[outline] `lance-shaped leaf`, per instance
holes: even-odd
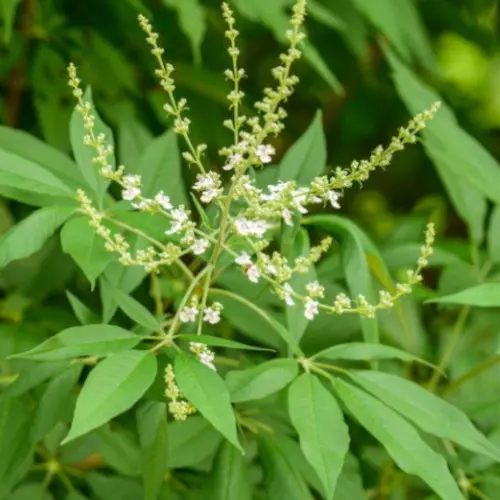
[[[457,304],[481,307],[500,307],[500,283],[485,283],[468,288],[459,292],[427,301],[434,303]]]
[[[117,415],[124,412],[137,402],[152,383],[155,377],[157,368],[156,358],[151,352],[133,350],[112,355],[101,362],[91,371],[78,397],[73,420],[70,430],[63,443],[70,441],[104,424]]]
[[[183,394],[220,433],[239,450],[243,451],[237,437],[235,416],[231,404],[228,390],[219,375],[193,357],[180,354],[175,358],[175,371],[176,381]]]
[[[387,373],[370,371],[353,371],[349,373],[351,378],[367,390],[382,400],[388,405],[424,430],[441,438],[452,441],[470,450],[491,457],[500,463],[500,452],[470,421],[464,412],[411,381]]]
[[[351,414],[380,442],[402,470],[407,473],[417,475],[431,487],[444,500],[465,500],[448,468],[444,458],[425,443],[414,427],[396,412],[366,392],[339,379],[332,380],[336,392]]]
[[[68,328],[62,331],[31,350],[23,353],[19,353],[12,357],[48,361],[53,361],[67,359],[82,356],[103,356],[131,349],[141,341],[140,337],[126,330],[116,326],[100,324],[96,324]]]
[[[306,458],[318,475],[328,499],[332,499],[334,494],[338,478],[343,466],[346,454],[349,447],[349,433],[340,408],[334,397],[322,384],[315,375],[304,373],[293,382],[289,389],[289,395],[288,407],[291,420],[298,433],[301,447]]]

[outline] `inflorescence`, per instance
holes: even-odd
[[[220,213],[220,227],[212,231],[197,223],[190,210],[182,205],[176,207],[162,190],[152,197],[144,196],[140,175],[127,174],[123,165],[113,169],[111,159],[114,150],[107,143],[105,134],[95,132],[96,117],[92,104],[86,100],[74,64],[69,65],[69,84],[77,101],[77,111],[81,114],[85,130],[83,142],[94,150],[94,161],[102,177],[120,185],[122,199],[130,203],[134,210],[162,216],[169,221],[165,244],[113,219],[105,212],[97,209],[88,195],[82,189],[77,192],[81,212],[88,216],[90,224],[105,241],[106,249],[117,254],[121,264],[142,266],[148,272],[158,273],[164,266],[177,265],[186,270],[182,258],[189,253],[206,262],[206,266],[196,277],[186,271],[191,284],[166,335],[170,343],[181,324],[197,323],[197,333],[201,334],[204,322],[215,326],[220,320],[222,309],[221,303],[207,303],[208,291],[215,278],[214,269],[222,252],[229,253],[251,283],[266,281],[287,307],[301,307],[306,318],[311,321],[321,310],[336,314],[355,313],[367,318],[374,318],[376,310],[391,308],[397,299],[409,293],[422,279],[421,272],[431,252],[435,234],[433,225],[429,224],[415,270],[409,271],[404,282],[396,284],[393,291],[381,290],[378,303],[370,304],[362,294],[353,299],[340,292],[330,304],[324,301],[324,288],[317,280],[307,284],[304,291],[294,289],[289,282],[295,274],[304,274],[328,249],[332,241],[329,237],[311,249],[309,255],[290,260],[279,252],[264,252],[272,240],[272,232],[281,221],[288,226],[294,225],[294,213],[306,214],[311,206],[320,205],[339,210],[343,190],[366,180],[374,169],[388,166],[396,152],[417,141],[417,135],[438,110],[439,103],[433,104],[430,109],[414,117],[405,128],[401,128],[386,148],[378,146],[367,160],[352,162],[349,168],[336,167],[332,175],[316,177],[308,186],[298,186],[295,181],[281,181],[260,190],[250,175],[250,167],[258,168],[271,163],[276,152],[269,140],[282,132],[287,114],[282,106],[292,94],[299,80],[292,70],[293,65],[302,55],[300,47],[305,35],[301,30],[306,14],[306,0],[297,0],[292,12],[291,26],[287,34],[288,48],[280,57],[280,65],[271,71],[277,85],[264,89],[264,97],[255,104],[255,116],[245,116],[240,113],[243,92],[240,85],[246,73],[239,65],[239,50],[236,43],[238,35],[232,10],[225,2],[221,8],[227,27],[225,35],[229,42],[228,52],[232,63],[224,74],[233,86],[227,97],[231,115],[223,124],[233,133],[233,142],[219,152],[223,158],[221,169],[231,175],[229,183],[224,183],[222,173],[206,170],[204,163],[205,144],[195,145],[191,142],[186,100],[175,96],[174,66],[163,61],[164,50],[158,45],[158,35],[144,16],[139,16],[139,24],[146,34],[146,39],[157,62],[155,73],[167,97],[163,110],[173,119],[173,131],[183,138],[185,144],[184,159],[198,171],[192,190],[203,206],[216,205]],[[196,409],[182,397],[175,383],[172,367],[168,365],[165,376],[169,408],[175,419],[184,419]],[[190,349],[204,365],[215,371],[214,354],[202,343],[190,343]],[[151,246],[133,251],[126,237],[128,231],[146,236]],[[234,240],[246,241],[248,251],[235,251]]]

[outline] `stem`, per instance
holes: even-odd
[[[205,279],[200,310],[199,319],[198,317],[197,335],[201,335],[203,326],[203,312],[205,309],[207,302],[208,292],[210,287],[212,274],[213,270],[213,264],[208,264],[207,268],[209,268],[208,272]]]

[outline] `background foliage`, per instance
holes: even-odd
[[[78,393],[90,367],[52,359],[49,364],[10,356],[30,349],[66,328],[103,322],[138,331],[150,328],[152,319],[138,303],[160,315],[179,299],[186,286],[181,277],[171,272],[152,279],[137,269],[122,270],[93,235],[85,219],[72,217],[71,194],[82,179],[71,157],[81,163],[81,131],[71,118],[74,104],[67,87],[66,64],[71,60],[78,64],[82,80],[91,85],[96,106],[113,133],[119,164],[158,175],[149,182],[167,185],[175,202],[190,202],[186,188],[194,174],[181,165],[176,139],[167,129],[161,93],[152,75],[153,63],[135,18],[140,11],[152,17],[175,68],[179,91],[189,99],[194,138],[207,142],[213,165],[229,134],[217,125],[225,118],[227,85],[222,74],[227,65],[219,0],[120,0],[75,2],[62,0],[1,0],[0,111],[4,124],[0,129],[0,318],[0,499],[136,499],[140,498],[293,499],[324,498],[323,484],[305,459],[291,426],[307,426],[307,416],[289,420],[286,409],[307,379],[296,379],[289,393],[283,389],[297,374],[294,367],[265,353],[219,349],[221,370],[249,368],[266,360],[266,370],[254,367],[246,383],[235,372],[226,379],[234,403],[241,403],[247,455],[243,457],[201,416],[166,425],[161,375],[135,408],[64,446]],[[334,252],[317,266],[316,274],[331,296],[346,289],[370,290],[413,263],[427,219],[436,221],[440,239],[423,287],[393,312],[382,313],[369,328],[356,318],[320,316],[305,329],[262,287],[257,291],[231,269],[220,278],[221,287],[237,291],[275,319],[293,327],[308,355],[335,344],[360,341],[365,328],[375,329],[383,342],[440,366],[448,376],[442,379],[427,366],[381,361],[384,373],[358,372],[356,382],[425,431],[425,441],[446,458],[469,499],[499,498],[500,468],[489,458],[479,457],[449,443],[464,433],[455,415],[438,406],[421,415],[416,410],[428,404],[383,374],[399,374],[434,390],[462,410],[494,442],[500,445],[500,349],[498,328],[500,300],[500,145],[500,64],[497,0],[309,0],[308,43],[298,71],[302,82],[289,104],[288,127],[276,145],[280,155],[295,143],[292,157],[298,175],[316,176],[318,166],[348,165],[353,158],[365,158],[376,144],[386,143],[400,125],[438,99],[447,103],[423,134],[422,144],[399,155],[386,173],[376,172],[361,191],[353,188],[342,200],[349,219],[311,218],[306,228],[312,241],[327,232],[339,243]],[[398,452],[412,454],[413,426],[376,400],[356,400],[352,394],[341,398],[350,415],[351,449],[337,485],[334,499],[437,499],[422,481],[402,473],[366,428],[385,445],[396,434]],[[242,63],[250,75],[244,84],[248,102],[254,102],[267,82],[286,29],[289,0],[234,0],[241,36]],[[257,313],[223,296],[225,320],[218,328],[218,336],[281,350],[279,335]],[[131,359],[125,350],[116,364],[131,363],[143,372],[146,386],[152,361],[144,357]],[[362,415],[376,413],[387,428],[373,430]],[[451,418],[458,426],[455,433],[432,427]],[[124,335],[110,353],[132,345]],[[276,179],[279,170],[269,166],[266,179]],[[97,366],[116,375],[116,366]],[[365,245],[366,234],[375,244]],[[335,389],[342,396],[342,382]]]

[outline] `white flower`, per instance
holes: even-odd
[[[125,200],[129,201],[133,200],[141,195],[141,189],[137,187],[133,187],[131,186],[126,189],[122,190],[122,196],[123,200]]]
[[[254,283],[258,283],[259,279],[261,275],[259,270],[257,266],[255,264],[251,264],[253,265],[248,266],[245,272],[249,280]]]
[[[216,371],[215,365],[213,363],[214,358],[214,354],[210,351],[209,350],[205,350],[199,354],[199,358],[200,362],[214,371]]]
[[[200,199],[203,203],[207,204],[217,197],[219,193],[217,189],[213,188],[212,189],[208,189],[202,192]]]
[[[252,261],[249,255],[245,252],[242,252],[235,260],[235,262],[240,265],[243,266],[251,265],[252,263]]]
[[[292,214],[290,210],[285,208],[285,209],[282,210],[281,214],[285,222],[288,226],[293,226],[292,218]]]
[[[194,306],[193,307],[187,306],[185,306],[181,311],[179,314],[179,319],[184,323],[193,322],[195,321],[198,314],[198,308]]]
[[[170,200],[169,196],[166,195],[161,191],[155,195],[155,200],[164,210],[168,211],[172,209],[173,207]]]
[[[260,220],[253,221],[247,219],[243,217],[239,217],[234,221],[234,225],[236,230],[238,234],[245,236],[255,236],[260,238],[264,235],[268,228],[268,225],[266,221]]]
[[[292,297],[293,290],[290,284],[286,283],[283,287],[283,299],[288,306],[292,306],[296,304]]]
[[[339,193],[333,190],[329,190],[331,191],[328,191],[328,198],[333,208],[338,209],[340,209],[341,208],[339,203],[338,201],[339,197]]]
[[[324,295],[324,288],[317,280],[309,283],[306,285],[306,289],[311,297],[321,297],[321,299]]]
[[[211,172],[205,175],[197,174],[197,180],[193,186],[193,189],[201,192],[200,200],[204,203],[208,204],[219,195],[219,191],[218,186],[219,184],[217,174]]]
[[[275,150],[273,146],[269,145],[259,145],[256,150],[256,154],[262,163],[270,163],[272,160],[272,155],[276,154],[275,153]]]
[[[123,177],[123,183],[124,183],[126,187],[140,187],[141,185],[141,176],[139,175],[128,175]]]
[[[276,275],[278,274],[278,270],[276,266],[275,265],[270,263],[270,264],[267,265],[266,269],[269,274],[277,276]]]
[[[305,300],[305,305],[304,316],[309,320],[313,320],[314,318],[318,313],[318,302],[308,297]]]
[[[228,158],[228,162],[223,166],[223,170],[229,171],[233,169],[243,158],[242,154],[236,153],[235,153]]]
[[[204,310],[204,312],[203,321],[207,322],[211,324],[216,324],[220,322],[220,309],[215,307],[209,307]]]
[[[293,198],[293,203],[296,209],[303,214],[308,213],[308,210],[302,205],[306,202],[307,198],[307,188],[302,188],[300,189],[294,190],[292,194]]]
[[[185,223],[188,219],[188,215],[186,211],[183,206],[178,207],[180,208],[176,208],[171,211],[171,215],[174,222],[172,224],[170,229],[164,232],[169,235],[178,233],[182,228]]]
[[[200,255],[204,253],[207,249],[209,246],[209,241],[203,238],[201,238],[195,240],[191,248],[191,249],[195,255]]]

